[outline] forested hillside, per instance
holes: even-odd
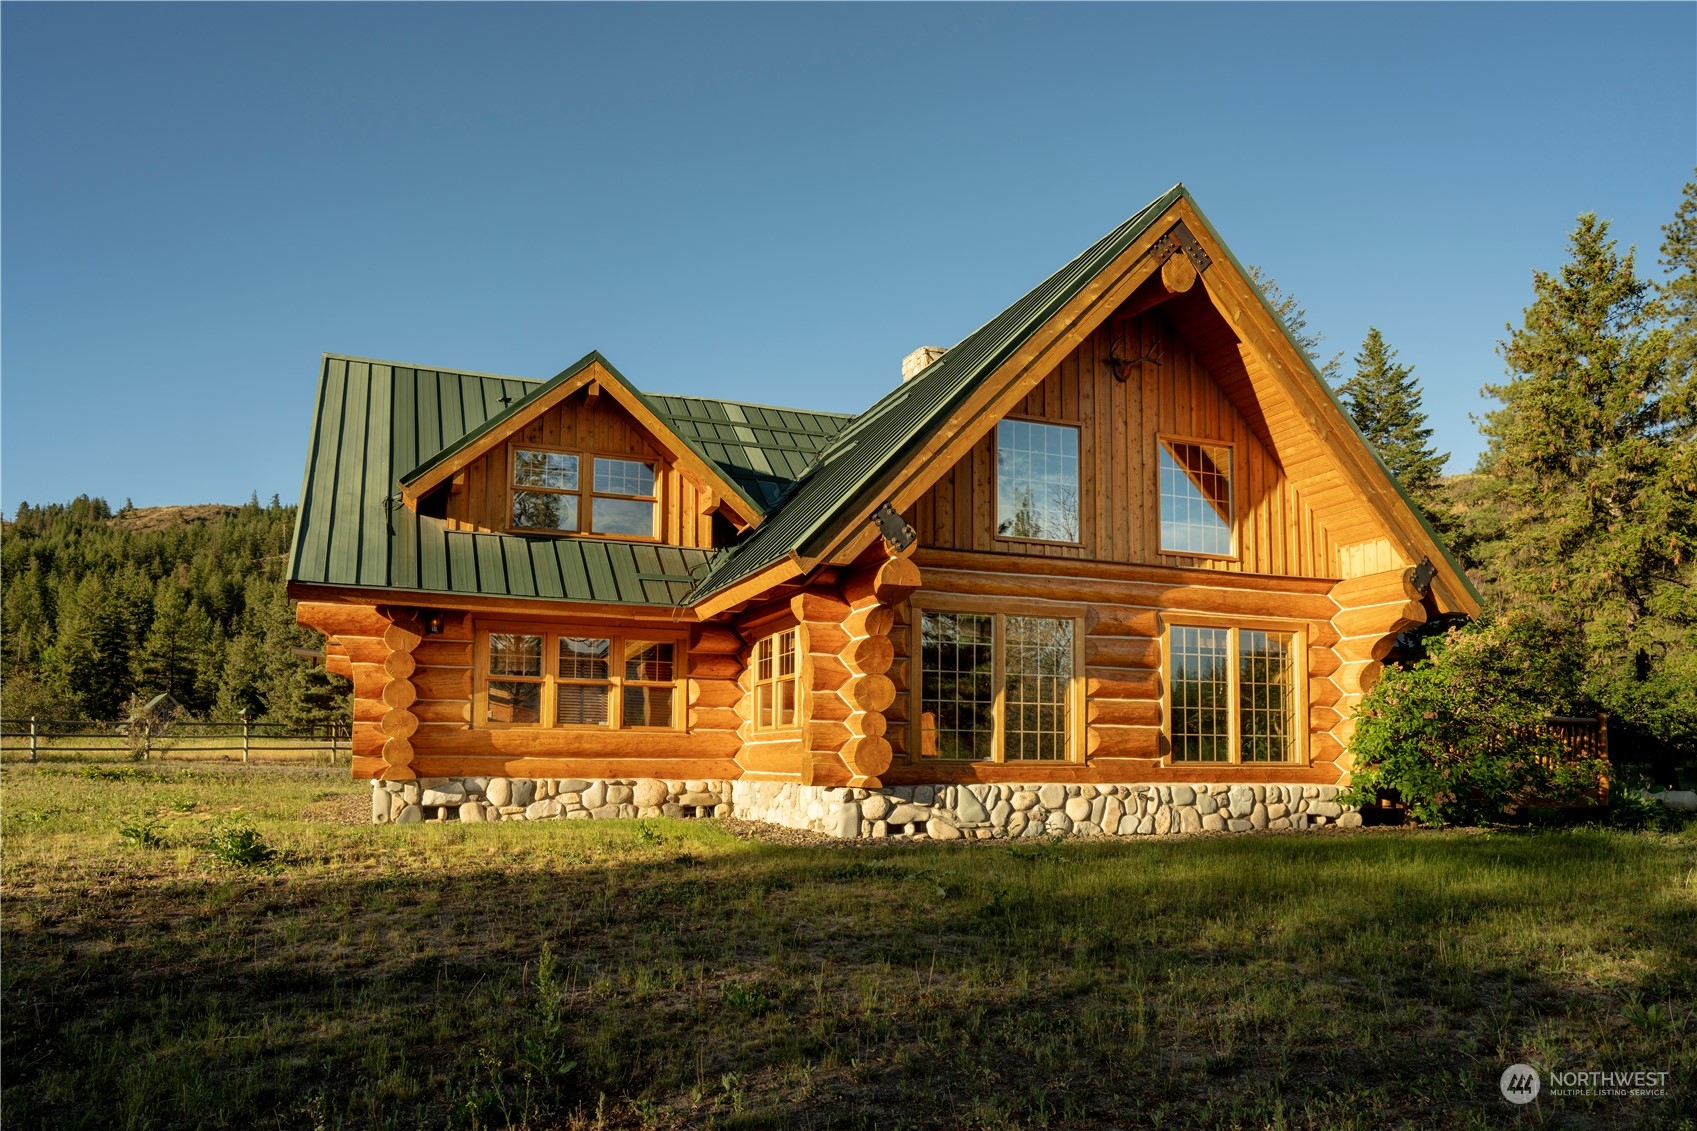
[[[69,504],[20,505],[15,520],[0,527],[0,567],[4,581],[0,651],[0,704],[6,717],[118,719],[128,698],[167,692],[198,716],[234,722],[245,710],[263,722],[314,723],[344,716],[348,708],[345,682],[290,652],[291,647],[321,648],[321,637],[296,625],[283,580],[296,508],[252,499],[247,505],[112,510],[104,499],[81,496]]]

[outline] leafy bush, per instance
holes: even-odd
[[[1601,761],[1569,758],[1561,742],[1542,727],[1548,716],[1573,712],[1579,704],[1579,666],[1567,640],[1535,619],[1511,616],[1455,628],[1428,643],[1427,657],[1408,669],[1388,668],[1357,707],[1352,787],[1343,798],[1351,804],[1372,805],[1380,790],[1396,790],[1413,819],[1425,824],[1481,824],[1499,817],[1511,808],[1577,802],[1593,792],[1606,767]]]
[[[156,818],[143,815],[119,826],[119,834],[125,842],[137,847],[148,848],[162,847],[164,843],[164,824]]]
[[[240,867],[263,867],[271,865],[278,856],[277,851],[266,843],[257,829],[245,818],[233,818],[214,825],[204,846],[215,860],[223,864]]]

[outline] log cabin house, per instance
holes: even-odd
[[[1401,632],[1438,614],[1476,614],[1478,597],[1183,187],[1176,185],[954,347],[916,350],[884,396],[858,416],[641,392],[596,352],[545,382],[325,355],[289,574],[300,622],[325,634],[328,666],[354,683],[353,774],[374,780],[374,821],[481,820],[730,813],[848,836],[998,837],[1060,831],[1125,834],[1359,822],[1333,800],[1350,769],[1351,713]]]

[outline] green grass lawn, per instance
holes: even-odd
[[[1601,832],[1425,833],[1382,831],[1107,842],[799,847],[739,839],[721,823],[589,822],[374,828],[326,823],[336,795],[367,795],[342,769],[8,765],[0,782],[5,1127],[518,1127],[1079,1128],[1691,1127],[1689,1086],[1697,1066],[1697,836]],[[1524,1110],[1501,1100],[1496,1080],[1516,1060],[1553,1070],[1667,1070],[1664,1099],[1544,1097]],[[201,845],[235,813],[248,817],[280,857],[266,869],[218,864]]]

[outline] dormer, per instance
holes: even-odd
[[[403,501],[422,515],[444,519],[450,529],[521,535],[648,542],[703,549],[723,544],[764,520],[764,510],[712,460],[681,435],[598,354],[593,354],[536,388],[401,479]]]

